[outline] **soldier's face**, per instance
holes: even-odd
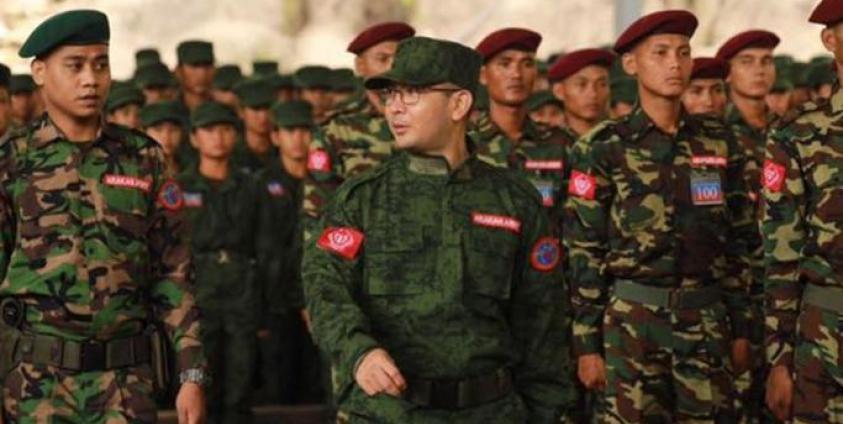
[[[480,82],[487,87],[490,101],[507,106],[518,107],[524,104],[532,92],[538,73],[535,57],[535,53],[509,49],[501,52],[490,59],[481,69]]]
[[[720,116],[724,115],[727,98],[725,91],[725,82],[720,79],[694,79],[689,84],[688,88],[682,96],[682,103],[687,112],[691,114],[703,114]]]
[[[306,88],[301,90],[301,99],[311,104],[314,118],[317,122],[322,122],[333,105],[333,98],[330,90],[323,88]]]
[[[34,93],[18,93],[11,95],[10,101],[11,111],[13,117],[20,122],[28,122],[32,117],[35,104],[34,99]]]
[[[395,53],[397,49],[398,42],[389,40],[373,45],[364,51],[355,58],[355,71],[360,77],[367,78],[386,72],[391,68]]]
[[[630,52],[623,55],[623,62],[624,70],[629,74],[636,76],[644,93],[678,100],[684,91],[690,79],[692,68],[691,50],[688,37],[677,34],[658,34],[649,36]]]
[[[198,128],[193,131],[191,138],[192,143],[202,157],[217,160],[224,160],[230,157],[235,145],[237,137],[237,133],[236,129],[233,125],[221,123]]]
[[[12,118],[11,113],[11,105],[10,96],[7,87],[0,87],[0,136],[5,134],[9,127]]]
[[[449,135],[451,130],[470,113],[470,94],[467,105],[460,105],[456,99],[457,92],[428,91],[424,88],[404,87],[393,87],[395,95],[385,97],[385,117],[395,138],[397,148],[411,150],[424,153],[433,153],[440,152],[450,142]],[[463,90],[460,95],[464,97],[468,93]],[[445,88],[437,86],[433,89]],[[464,111],[460,106],[465,106]]]
[[[146,100],[146,104],[152,104],[164,101],[168,101],[175,100],[177,93],[174,88],[168,87],[150,87],[142,89]]]
[[[776,73],[773,58],[773,49],[767,48],[748,48],[741,51],[730,60],[730,73],[727,79],[731,90],[736,95],[756,99],[763,99],[770,91],[775,83]]]
[[[162,148],[166,156],[171,157],[175,155],[182,138],[182,127],[172,122],[167,122],[165,121],[149,127],[145,129],[145,133],[159,144]]]
[[[560,128],[564,126],[565,122],[565,116],[562,108],[555,104],[546,104],[535,110],[530,113],[530,117],[533,121],[547,125],[552,127],[556,127]]]
[[[210,95],[213,79],[215,69],[213,64],[182,64],[178,66],[176,74],[180,81],[185,92],[202,97],[206,97]]]
[[[768,107],[771,111],[779,116],[784,115],[791,107],[792,90],[788,90],[781,92],[772,92],[767,95],[765,100]]]
[[[309,146],[312,139],[311,129],[307,127],[294,127],[290,128],[276,128],[272,133],[272,139],[273,143],[279,150],[282,156],[294,161],[305,161],[307,158]]]
[[[584,68],[560,82],[553,85],[553,94],[565,104],[566,113],[582,120],[591,121],[602,119],[607,111],[609,96],[608,69],[602,66],[592,65]]]
[[[136,104],[130,104],[116,109],[107,115],[107,120],[110,122],[128,127],[128,128],[137,129],[140,127],[140,106]]]
[[[111,76],[109,63],[108,46],[103,45],[63,46],[58,48],[46,57],[34,60],[31,65],[32,75],[37,85],[41,87],[45,106],[50,113],[64,115],[72,119],[83,120],[98,119],[111,84]]]
[[[244,107],[240,109],[240,115],[246,130],[250,132],[264,136],[268,136],[271,129],[271,124],[270,120],[269,109],[265,107],[260,108]]]

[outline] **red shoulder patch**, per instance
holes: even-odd
[[[780,192],[784,186],[786,171],[784,166],[769,160],[764,163],[761,185],[772,192]]]
[[[321,150],[316,150],[310,151],[308,155],[307,168],[309,171],[324,172],[330,172],[331,168],[331,159],[329,154],[325,151],[320,149]]]
[[[480,213],[476,212],[472,212],[471,216],[472,222],[475,225],[493,228],[503,229],[514,233],[519,234],[521,230],[521,221],[513,217],[498,215]]]
[[[561,260],[562,255],[559,240],[551,237],[543,237],[537,241],[531,250],[530,257],[530,262],[533,268],[542,272],[547,272],[555,269]]]
[[[174,211],[180,210],[184,205],[184,197],[182,189],[176,181],[172,180],[166,180],[161,186],[158,193],[157,198],[158,203],[166,209]]]
[[[575,170],[571,173],[568,190],[569,194],[588,200],[594,200],[596,196],[596,178],[589,174],[588,174]]]
[[[354,260],[358,257],[360,249],[365,238],[363,233],[351,227],[330,227],[325,229],[317,242],[317,246],[327,251],[338,255],[343,258],[350,260]]]
[[[692,166],[697,167],[703,166],[726,167],[727,165],[727,158],[720,156],[692,156]]]
[[[117,187],[137,189],[145,192],[149,192],[151,187],[151,181],[133,176],[112,174],[106,174],[103,178],[103,182],[105,185]]]

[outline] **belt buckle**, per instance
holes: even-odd
[[[226,264],[230,262],[230,257],[228,251],[224,249],[220,249],[218,253],[218,259],[217,259],[219,264]]]
[[[107,347],[106,343],[87,341],[80,344],[80,369],[84,372],[99,370],[108,368]]]
[[[0,314],[2,314],[2,321],[8,326],[12,328],[20,328],[24,318],[24,307],[22,301],[13,297],[5,297],[0,304]]]

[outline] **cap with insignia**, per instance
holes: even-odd
[[[252,76],[260,76],[276,74],[279,72],[279,65],[277,61],[254,61],[252,64]]]
[[[610,86],[610,101],[612,105],[621,102],[631,104],[635,104],[638,100],[638,88],[636,78],[626,77],[611,81]]]
[[[112,86],[106,99],[105,106],[106,112],[111,112],[124,106],[134,104],[142,106],[144,104],[145,100],[144,94],[133,84],[129,82],[119,82],[115,81]]]
[[[179,64],[196,65],[213,65],[215,61],[212,43],[200,40],[188,40],[180,43],[177,47],[177,56]]]
[[[542,36],[535,32],[527,29],[519,28],[505,28],[487,35],[476,47],[476,51],[482,55],[484,61],[487,61],[502,51],[509,49],[513,49],[531,52],[536,52],[542,40]]]
[[[81,45],[108,44],[110,37],[110,29],[107,17],[104,13],[96,10],[70,10],[50,17],[35,28],[23,44],[18,53],[21,58],[43,57],[57,48],[64,45]]]
[[[610,68],[614,59],[615,55],[607,50],[593,49],[584,49],[573,51],[560,57],[551,67],[548,72],[548,79],[555,82],[563,80],[584,68],[591,65],[598,65],[606,68]]]
[[[616,53],[620,55],[630,51],[640,43],[652,35],[663,34],[677,34],[692,37],[698,25],[698,20],[693,14],[684,10],[666,10],[652,13],[644,16],[632,23],[618,38],[615,43],[613,48]]]
[[[163,122],[171,122],[181,126],[185,126],[185,116],[183,110],[178,102],[174,101],[166,101],[145,105],[140,111],[140,118],[141,126],[145,128],[159,124]]]
[[[543,90],[532,94],[527,100],[526,105],[528,111],[532,112],[544,106],[549,104],[558,106],[560,108],[564,108],[563,103],[554,96],[551,91],[547,90]]]
[[[843,20],[843,0],[822,0],[815,8],[809,18],[809,22],[827,25],[828,26],[834,25]]]
[[[4,64],[0,64],[0,87],[4,87],[9,88],[11,76],[11,71],[9,67]]]
[[[272,107],[271,112],[272,119],[276,128],[311,127],[315,124],[312,117],[312,106],[307,102],[299,100],[292,101],[282,102],[277,103]]]
[[[243,76],[241,70],[238,65],[231,64],[218,67],[215,72],[213,78],[212,87],[219,90],[228,91],[232,90],[235,85],[243,79]]]
[[[463,45],[454,42],[423,37],[413,37],[404,40],[399,43],[391,69],[383,74],[367,79],[364,86],[368,89],[378,89],[387,87],[394,84],[403,84],[413,86],[429,86],[441,83],[452,83],[475,94],[478,83],[480,70],[483,60],[479,53]]]
[[[234,111],[226,105],[214,101],[210,101],[201,104],[193,111],[190,117],[191,126],[193,129],[205,127],[216,124],[230,124],[235,126],[239,126],[240,120]]]
[[[691,76],[691,80],[698,79],[721,79],[725,80],[728,76],[729,72],[729,64],[725,61],[720,59],[709,57],[698,57],[693,60],[693,68]]]
[[[34,81],[31,75],[27,74],[15,74],[10,76],[9,83],[9,90],[10,94],[17,94],[32,93],[36,90],[36,86]]]
[[[147,65],[161,62],[159,50],[152,48],[146,48],[135,51],[135,56],[136,68],[140,68]]]
[[[141,89],[161,87],[173,87],[177,85],[177,82],[171,71],[162,63],[158,62],[145,65],[136,70],[134,78],[135,82]]]
[[[750,30],[738,34],[732,37],[723,44],[717,51],[716,57],[722,60],[730,60],[744,49],[753,48],[767,48],[771,49],[776,47],[780,41],[779,37],[775,34],[769,31],[763,30]]]
[[[241,105],[245,107],[256,109],[270,107],[275,100],[275,96],[271,86],[266,80],[261,78],[251,77],[238,82],[233,88],[233,90],[237,96]]]
[[[295,86],[299,88],[310,89],[319,88],[330,89],[332,86],[332,72],[330,68],[323,66],[314,65],[301,67],[294,73],[293,78]]]
[[[366,29],[358,34],[347,47],[348,52],[358,55],[369,48],[379,43],[386,41],[399,41],[411,37],[416,34],[414,28],[407,24],[402,22],[387,22],[375,25]]]

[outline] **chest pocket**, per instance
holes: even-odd
[[[424,245],[421,231],[405,227],[400,230],[376,229],[367,232],[367,239],[364,243],[364,270],[365,292],[372,296],[404,296],[417,295],[435,289],[435,274],[434,269],[435,259]]]
[[[613,219],[621,224],[621,229],[629,235],[642,232],[647,232],[655,230],[663,230],[666,223],[666,199],[663,193],[663,182],[657,177],[653,182],[647,184],[639,180],[631,181],[626,181],[618,185],[620,189],[617,199],[612,209]]]
[[[139,175],[123,175],[105,174],[96,183],[96,191],[90,194],[99,225],[106,234],[105,238],[110,248],[116,251],[135,251],[146,245],[147,230],[150,221],[148,217],[152,195],[152,178]]]
[[[520,235],[508,230],[478,226],[472,226],[464,234],[464,247],[463,251],[465,268],[465,289],[467,293],[503,300],[510,298],[515,268],[515,261],[520,242]]]

